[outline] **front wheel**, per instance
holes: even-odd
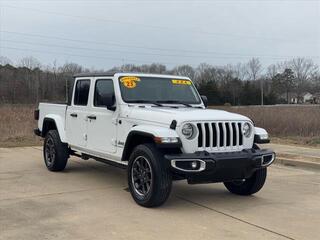
[[[128,183],[131,194],[136,203],[142,206],[147,207],[154,207],[162,205],[167,199],[170,194],[171,190],[172,182],[171,174],[168,168],[165,163],[163,156],[159,150],[152,144],[141,144],[136,147],[133,151],[130,157],[128,167]]]
[[[242,181],[240,181],[224,182],[225,187],[232,193],[239,195],[251,195],[259,191],[263,186],[265,182],[267,174],[267,168],[261,168],[263,169],[258,169],[251,177]]]

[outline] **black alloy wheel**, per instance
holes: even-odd
[[[46,139],[45,146],[45,162],[47,167],[51,167],[53,164],[55,160],[56,154],[55,145],[54,147],[54,142],[51,136],[50,136]]]
[[[142,196],[146,196],[150,191],[152,184],[152,170],[149,161],[143,156],[139,156],[134,160],[131,171],[131,176],[132,184],[136,193]]]

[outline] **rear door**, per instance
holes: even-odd
[[[90,112],[91,119],[88,120],[88,143],[87,148],[92,152],[103,154],[107,157],[111,153],[116,153],[116,125],[117,111],[108,110],[104,103],[103,98],[107,96],[114,96],[114,100],[115,98],[114,87],[112,78],[96,78],[94,85],[94,92],[93,99],[91,107]],[[116,104],[116,102],[113,103]]]
[[[86,147],[87,143],[87,125],[88,121],[87,117],[88,113],[88,108],[91,79],[87,78],[85,79],[80,79],[76,80],[75,85],[73,92],[73,96],[71,106],[68,107],[66,117],[66,128],[67,138],[70,145],[78,147]]]

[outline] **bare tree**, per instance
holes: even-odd
[[[312,74],[312,78],[311,81],[313,85],[313,89],[318,92],[320,91],[320,73],[319,68],[317,71]]]
[[[191,79],[195,79],[195,71],[193,67],[189,65],[181,65],[176,67],[172,70],[173,74],[185,76],[189,77]]]
[[[267,78],[272,79],[279,73],[279,69],[277,65],[276,64],[272,64],[268,66],[267,69],[267,70],[266,74]]]
[[[72,63],[66,63],[61,67],[58,69],[59,71],[62,75],[64,79],[65,83],[65,99],[67,103],[70,99],[69,98],[70,92],[73,86],[69,83],[72,79],[73,75],[74,75],[83,71],[83,67],[78,64],[74,63],[70,62]]]
[[[311,78],[318,70],[318,66],[310,59],[300,58],[296,58],[288,62],[294,72],[297,82],[297,92],[299,97],[305,89],[307,80],[311,79]]]
[[[286,68],[282,74],[280,74],[276,77],[275,78],[278,82],[281,88],[285,91],[286,95],[287,102],[288,104],[290,103],[289,94],[293,87],[294,89],[295,85],[295,79],[294,74],[291,68]]]
[[[40,68],[41,66],[40,62],[35,58],[31,56],[23,58],[20,61],[19,66],[29,68],[27,69],[34,70],[36,68]]]
[[[12,61],[8,58],[4,56],[0,56],[0,65],[4,65],[3,66],[8,64],[13,65]]]
[[[239,63],[235,65],[231,65],[231,68],[233,73],[233,77],[238,79],[242,81],[244,81],[246,78],[248,73],[246,65],[242,63]]]
[[[178,66],[169,71],[166,66],[157,63],[140,65],[128,64],[122,66],[114,67],[113,70],[131,72],[160,73],[168,73],[188,76],[194,80],[201,93],[208,95],[210,104],[217,104],[232,103],[233,105],[244,104],[259,104],[260,100],[260,86],[261,88],[261,103],[270,104],[280,103],[282,94],[287,92],[287,102],[290,91],[296,91],[296,86],[299,85],[299,91],[309,91],[313,93],[320,91],[320,74],[317,65],[309,59],[298,59],[272,64],[266,70],[265,78],[262,73],[262,68],[258,59],[251,59],[247,64],[240,63],[235,65],[219,66],[215,66],[204,63],[200,64],[197,68],[187,65]],[[32,57],[24,58],[17,63],[18,67],[13,65],[11,61],[4,57],[0,57],[0,101],[4,103],[34,103],[38,101],[63,101],[67,95],[68,90],[72,90],[73,79],[72,76],[76,73],[87,71],[93,71],[94,69],[85,69],[81,66],[75,63],[67,63],[62,66],[58,66],[55,61],[49,66],[40,65],[39,61]],[[300,85],[295,83],[299,80]],[[289,69],[293,70],[293,73],[288,70]],[[294,73],[294,79],[291,78]]]
[[[249,80],[254,81],[255,81],[259,78],[262,71],[262,66],[258,58],[252,58],[247,64],[247,71],[249,78]],[[260,78],[261,99],[261,105],[264,105],[264,91],[263,84],[264,86],[263,78]]]
[[[31,56],[28,57],[25,57],[21,59],[18,65],[21,67],[25,68],[25,75],[28,86],[30,92],[33,92],[33,95],[36,96],[36,101],[38,101],[39,97],[39,92],[40,82],[39,71],[37,71],[37,76],[33,76],[33,75],[30,71],[36,70],[34,69],[40,70],[41,65],[39,61],[35,58]],[[36,80],[32,80],[32,77],[36,78],[34,79]]]
[[[201,63],[196,70],[196,75],[197,81],[196,79],[197,84],[200,84],[210,82],[215,82],[217,79],[217,69],[214,67],[210,65],[205,63]]]
[[[227,102],[226,100],[234,105],[237,105],[238,99],[240,95],[241,88],[241,84],[244,79],[245,73],[243,66],[243,64],[232,65],[228,65],[217,70],[219,78],[218,79],[220,84],[220,88],[224,93],[222,97]],[[228,97],[224,95],[229,95],[229,97]]]
[[[247,64],[247,72],[249,80],[253,81],[257,80],[260,75],[262,71],[262,66],[258,58],[252,58]]]
[[[83,67],[78,64],[74,63],[66,63],[61,67],[59,68],[59,72],[67,74],[72,76],[77,73],[79,73],[83,71]]]

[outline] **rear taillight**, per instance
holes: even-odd
[[[39,120],[39,109],[36,109],[34,112],[34,118],[35,120]]]

